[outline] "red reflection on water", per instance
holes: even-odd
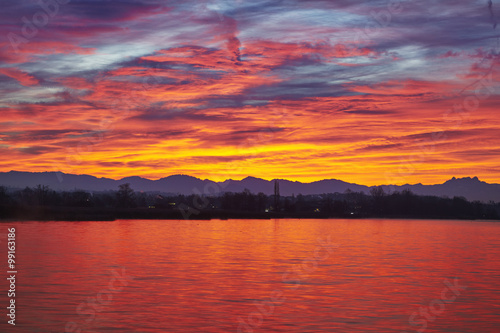
[[[68,322],[72,323],[67,331],[98,332],[245,332],[414,332],[426,325],[426,332],[498,332],[500,291],[498,285],[500,274],[500,225],[493,223],[448,221],[358,220],[230,220],[226,221],[150,221],[13,223],[17,228],[19,256],[18,332],[63,332]],[[419,312],[439,298],[447,280],[452,281],[456,276],[467,288],[442,310],[427,318]],[[120,291],[108,293],[114,270],[120,272],[122,268],[134,279]],[[326,251],[318,241],[329,239],[340,246]],[[101,296],[105,304],[91,302]],[[419,315],[413,317],[413,325],[408,321],[415,312]]]

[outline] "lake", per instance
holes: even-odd
[[[14,222],[2,224],[2,255],[6,266],[7,227],[16,227],[16,326],[7,325],[5,313],[0,332],[11,332],[306,332],[500,332],[500,222],[413,220],[313,220],[283,219],[279,220],[215,220],[209,221],[123,220],[107,222]],[[4,296],[9,286],[4,282]]]

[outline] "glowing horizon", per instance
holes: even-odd
[[[454,176],[439,182],[435,183],[412,183],[398,184],[380,183],[369,184],[357,183],[336,178],[326,178],[298,181],[302,183],[311,183],[319,181],[328,180],[336,180],[363,186],[395,185],[439,185],[453,179],[453,178],[458,179],[472,179],[477,178],[478,181],[485,181],[476,176],[472,176],[456,177]],[[279,180],[280,181],[297,181],[283,178],[264,178],[251,176],[247,176],[239,178],[220,178],[214,177],[210,178],[196,177],[191,175],[185,174],[172,174],[160,177],[150,177],[138,176],[144,179],[155,181],[173,176],[181,176],[192,177],[197,178],[201,180],[206,180],[221,183],[227,181],[240,181],[246,178],[255,178],[264,180],[269,181]],[[73,175],[78,175],[92,176],[98,178],[103,178],[110,179],[118,181],[131,177],[138,177],[135,175],[130,175],[123,177],[114,177],[96,176],[89,174],[78,173]],[[29,172],[31,171],[19,170],[10,170],[6,172]],[[59,180],[64,181],[64,176]],[[497,183],[491,183],[486,181],[486,183],[493,184]],[[40,173],[47,172],[44,171]],[[66,175],[65,173],[62,174]]]
[[[75,1],[47,0],[45,7],[35,3],[11,3],[1,15],[0,40],[0,171],[57,171],[118,179],[134,175],[154,180],[177,174],[218,181],[251,177],[308,182],[331,178],[364,185],[440,184],[453,177],[475,177],[490,183],[500,183],[500,137],[499,96],[500,35],[496,27],[496,3],[490,9],[486,1],[459,1],[452,4],[399,1],[350,1],[296,0],[285,3],[234,1],[168,2],[149,0],[105,3],[88,0]]]

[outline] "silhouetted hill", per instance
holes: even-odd
[[[472,177],[456,178],[454,177],[442,184],[432,185],[425,185],[419,184],[413,185],[391,186],[383,186],[384,190],[401,191],[405,189],[409,189],[414,193],[420,195],[446,196],[451,197],[458,196],[462,196],[469,200],[478,200],[486,202],[491,200],[499,202],[500,200],[500,184],[490,184],[479,180],[478,177]]]
[[[290,196],[293,194],[301,194],[305,195],[337,192],[342,193],[349,189],[353,191],[363,191],[368,193],[371,187],[349,183],[334,179],[328,180],[323,180],[310,183],[302,183],[302,182],[279,179],[280,191],[280,195]],[[246,177],[240,181],[234,180],[228,180],[219,184],[222,190],[226,192],[241,192],[245,189],[247,189],[254,193],[262,192],[269,195],[274,193],[274,180],[269,181],[253,177]]]
[[[81,175],[65,174],[57,172],[25,172],[11,171],[9,172],[0,173],[0,185],[13,188],[19,188],[32,187],[39,184],[42,185],[46,185],[55,190],[67,190],[69,191],[77,189],[99,191],[113,189],[113,190],[117,188],[117,181],[109,178],[99,178],[88,175]]]
[[[202,180],[191,176],[183,175],[173,175],[168,177],[162,178],[154,182],[155,190],[160,191],[174,193],[189,194],[193,194],[193,189],[197,188],[203,193],[204,189],[207,184],[216,184],[209,180]],[[141,190],[148,191],[148,188],[141,188]],[[132,188],[136,184],[131,183]]]
[[[223,182],[215,182],[208,180],[203,180],[185,175],[174,175],[156,180],[151,180],[136,176],[115,180],[107,178],[99,178],[88,175],[79,175],[65,174],[58,172],[42,172],[38,173],[11,171],[0,173],[0,185],[12,188],[19,188],[32,187],[38,185],[45,185],[55,190],[77,190],[95,191],[116,190],[120,184],[129,183],[135,191],[149,191],[188,195],[195,194],[221,192],[241,192],[245,189],[249,189],[253,193],[263,192],[267,195],[273,194],[274,189],[273,182],[253,177],[247,177],[241,180],[227,180]],[[469,200],[492,201],[500,202],[500,184],[489,184],[480,180],[476,177],[472,178],[468,177],[458,179],[454,177],[444,183],[435,185],[409,184],[399,186],[391,185],[381,185],[387,193],[407,189],[418,195],[446,196],[450,197],[462,196]],[[350,183],[334,179],[328,179],[309,183],[285,180],[279,180],[281,195],[288,196],[301,194],[306,195],[328,193],[343,193],[348,189],[355,192],[369,193],[372,187]]]

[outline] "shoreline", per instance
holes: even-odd
[[[419,220],[456,220],[471,221],[500,222],[500,219],[489,219],[482,217],[453,215],[455,216],[424,214],[357,214],[336,214],[316,212],[260,212],[217,210],[204,210],[188,214],[178,209],[121,208],[123,209],[109,208],[94,209],[88,208],[54,207],[35,207],[37,208],[10,211],[0,217],[0,223],[37,221],[38,222],[85,222],[89,221],[110,222],[119,220],[230,220],[254,219],[259,220],[282,219],[392,219]]]

